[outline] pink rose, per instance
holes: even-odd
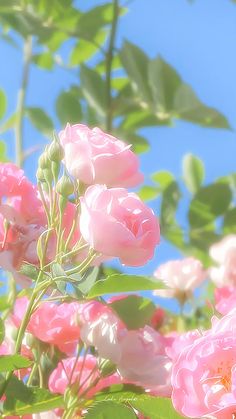
[[[80,394],[88,388],[92,383],[95,379],[99,377],[99,371],[97,367],[97,362],[96,358],[91,355],[86,355],[85,361],[82,355],[76,362],[76,357],[67,358],[59,362],[56,368],[51,374],[49,378],[49,388],[51,392],[56,393],[64,394],[65,390],[68,385],[70,377],[71,377],[71,384],[77,383],[80,388],[78,392]],[[119,384],[123,381],[116,373],[108,377],[101,378],[96,386],[94,386],[88,391],[87,396],[90,397],[96,393],[104,388],[113,384]]]
[[[121,339],[119,344],[121,353],[120,359],[117,364],[118,370],[123,378],[127,381],[144,387],[151,390],[155,391],[156,394],[164,396],[170,396],[171,390],[170,378],[172,363],[170,359],[166,354],[166,347],[168,344],[168,339],[167,339],[147,325],[143,328],[138,330],[133,330],[127,331]]]
[[[236,287],[230,287],[216,288],[215,290],[215,294],[216,308],[219,313],[223,315],[227,314],[233,309],[236,307]]]
[[[181,294],[188,294],[195,290],[203,281],[206,277],[206,273],[203,268],[202,263],[198,260],[192,257],[180,260],[176,260],[170,261],[158,267],[154,274],[155,277],[163,281],[167,287],[172,290],[160,290],[154,291],[153,295],[159,295],[165,297],[177,297]]]
[[[143,181],[143,176],[139,171],[139,162],[137,156],[130,150],[130,146],[97,128],[90,129],[85,125],[79,124],[73,125],[67,124],[66,128],[59,133],[60,140],[65,152],[65,165],[69,173],[76,178],[88,185],[98,183],[105,184],[111,187],[133,187],[139,184]]]
[[[51,344],[57,346],[60,350],[68,355],[72,355],[74,352],[80,336],[80,330],[78,318],[79,303],[63,303],[59,305],[45,302],[40,305],[33,313],[27,328],[29,332],[40,340]]]
[[[210,247],[210,252],[209,252],[212,259],[217,263],[218,267],[213,267],[209,269],[209,273],[212,280],[216,285],[218,287],[223,287],[227,285],[236,285],[236,235],[229,235],[217,243]]]
[[[178,357],[175,361],[172,372],[172,383],[173,387],[172,398],[173,404],[177,411],[191,418],[208,417],[213,417],[217,419],[231,418],[236,411],[236,310],[234,310],[220,320],[213,318],[213,322],[212,329],[193,341],[192,344],[185,346]]]
[[[160,233],[157,219],[151,209],[146,206],[135,193],[128,193],[125,189],[117,188],[108,190],[105,186],[99,185],[89,186],[81,200],[81,208],[80,227],[81,233],[85,241],[88,242],[93,249],[107,256],[114,257],[118,257],[124,265],[133,266],[140,266],[144,264],[153,257],[155,248],[160,239]]]
[[[120,358],[120,349],[119,342],[120,336],[126,329],[124,325],[116,315],[112,311],[110,308],[96,301],[92,301],[81,305],[80,321],[82,322],[81,331],[81,339],[89,346],[94,346],[98,352],[99,356],[103,358],[108,359],[116,364]]]

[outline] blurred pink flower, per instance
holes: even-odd
[[[151,209],[146,206],[135,193],[129,193],[124,189],[119,188],[109,189],[101,185],[95,185],[89,187],[81,199],[81,208],[80,227],[81,233],[85,241],[88,242],[93,249],[107,256],[118,257],[124,265],[133,266],[140,266],[144,264],[153,257],[155,247],[159,243],[160,237],[159,225],[157,219]]]
[[[27,330],[34,336],[40,340],[51,344],[57,346],[60,350],[68,355],[72,355],[74,352],[80,336],[80,329],[78,315],[79,307],[79,303],[66,303],[58,304],[46,302],[42,302],[38,308],[33,313],[30,319]]]
[[[166,354],[166,348],[169,343],[167,339],[159,333],[148,326],[138,330],[130,330],[125,333],[120,340],[120,347],[121,355],[117,365],[119,373],[120,373],[124,380],[142,386],[147,389],[153,390],[156,394],[169,397],[171,393],[171,387],[170,380],[172,363],[170,359]]]
[[[78,383],[78,391],[80,394],[86,390],[99,376],[99,371],[97,367],[97,362],[96,358],[91,355],[87,355],[85,359],[82,355],[76,362],[76,357],[68,358],[60,361],[56,368],[51,374],[49,378],[49,388],[51,392],[56,393],[64,394],[65,390],[71,380],[71,384]],[[122,381],[118,374],[114,374],[108,377],[101,378],[97,384],[95,385],[88,391],[87,396],[90,397],[94,394],[99,391],[103,388],[109,386],[113,384],[118,384],[122,382]]]
[[[205,333],[200,337],[193,340],[192,344],[185,346],[176,360],[175,360],[172,372],[172,383],[173,387],[172,398],[173,404],[177,411],[191,418],[210,417],[218,419],[229,418],[236,412],[236,310],[234,310],[221,319],[213,318],[212,329]]]
[[[96,301],[92,301],[92,302],[81,304],[80,321],[82,323],[81,330],[81,338],[87,345],[95,347],[100,357],[107,359],[115,363],[119,362],[120,356],[120,350],[119,341],[120,337],[126,329],[124,325],[116,315],[112,311],[110,308]]]
[[[229,235],[221,240],[221,241],[215,244],[211,247],[209,252],[212,259],[216,262],[218,266],[215,266],[209,269],[210,279],[215,283],[217,287],[223,287],[228,285],[232,285],[236,286],[236,235]]]
[[[176,297],[181,296],[182,293],[187,295],[196,289],[203,281],[206,277],[206,273],[204,270],[201,262],[194,258],[190,257],[180,260],[175,260],[167,262],[158,267],[154,273],[154,276],[158,279],[163,281],[164,283],[170,290],[157,290],[153,292],[153,294],[165,297]]]
[[[215,296],[216,308],[219,313],[223,315],[227,314],[233,309],[236,307],[236,287],[229,286],[229,287],[216,288],[215,291]]]
[[[88,185],[97,183],[104,184],[110,187],[132,187],[140,184],[143,180],[143,176],[139,171],[139,161],[137,156],[130,150],[130,146],[110,135],[105,133],[100,128],[95,128],[91,129],[85,125],[79,124],[73,125],[67,124],[66,128],[59,133],[60,140],[65,152],[65,166],[70,174],[84,183]]]

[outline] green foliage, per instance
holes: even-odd
[[[109,276],[105,279],[100,280],[96,282],[89,292],[88,297],[91,298],[108,294],[113,294],[144,290],[153,290],[165,287],[164,286],[163,283],[156,281],[155,282],[144,276],[120,274],[114,274]]]
[[[188,216],[190,225],[191,227],[198,228],[211,223],[219,216],[224,214],[227,210],[231,202],[232,196],[231,190],[227,184],[220,183],[216,183],[211,185],[201,188],[194,197],[190,204]]]
[[[195,156],[191,154],[187,154],[184,156],[183,163],[183,175],[184,181],[187,187],[191,193],[195,194],[198,190],[202,184],[204,179],[204,167],[203,163],[200,159]]]
[[[31,122],[35,127],[45,135],[47,136],[51,136],[53,129],[53,123],[51,119],[46,113],[44,110],[38,107],[27,107],[25,111]]]
[[[26,368],[32,365],[32,362],[28,359],[20,355],[16,354],[17,355],[1,355],[0,358],[0,372],[4,372],[17,370],[19,369]],[[1,328],[1,336],[2,334],[2,326]]]
[[[61,92],[57,99],[56,104],[56,109],[58,117],[60,121],[63,126],[67,123],[72,123],[70,124],[76,123],[81,120],[82,116],[81,104],[79,99],[76,95],[72,90],[68,91]]]
[[[3,411],[2,418],[7,417],[10,415],[17,415],[19,416],[48,411],[57,408],[61,408],[64,407],[63,396],[55,394],[50,393],[48,390],[34,387],[35,388],[28,387],[21,381],[14,376],[12,376],[7,388],[6,393],[6,399],[3,406]]]
[[[102,402],[98,402],[88,409],[88,413],[85,416],[86,419],[111,419],[109,418],[116,419],[135,419],[136,417],[134,411],[127,406],[111,401],[100,401]]]
[[[0,343],[1,345],[3,341],[5,336],[5,329],[4,320],[3,322],[2,318],[0,318]],[[1,360],[0,358],[0,362],[1,364]]]
[[[144,415],[151,419],[183,419],[183,417],[177,413],[173,407],[172,402],[170,398],[160,398],[147,395],[142,395],[142,396],[131,402],[132,406]]]
[[[80,72],[81,85],[82,91],[89,105],[97,112],[100,117],[105,117],[106,113],[106,95],[105,82],[102,78],[96,71],[89,68],[82,64]]]
[[[148,324],[150,324],[151,319],[154,313],[156,308],[154,303],[150,299],[139,296],[134,295],[130,295],[125,298],[120,299],[116,300],[111,303],[111,307],[115,310],[119,317],[126,325],[128,329],[137,329],[143,327]]]
[[[6,96],[3,90],[1,88],[0,90],[0,119],[2,119],[5,113],[7,104]]]

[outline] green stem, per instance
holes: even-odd
[[[28,83],[29,71],[31,61],[32,51],[32,36],[28,36],[25,41],[24,46],[24,50],[23,55],[24,53],[23,64],[23,70],[21,86],[18,93],[16,115],[15,134],[16,164],[20,167],[22,166],[24,161],[23,150],[23,131],[24,111],[27,87]]]
[[[112,66],[114,51],[114,46],[117,27],[118,18],[119,14],[119,4],[118,0],[113,0],[113,17],[111,27],[110,37],[109,41],[108,48],[106,55],[106,103],[107,107],[106,118],[106,129],[108,132],[112,131],[113,112],[112,105],[112,97],[111,78]]]

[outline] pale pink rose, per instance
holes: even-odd
[[[166,347],[166,352],[169,357],[174,361],[177,359],[183,349],[190,345],[198,338],[202,336],[202,334],[197,330],[193,330],[180,334],[176,332],[175,332],[168,336],[172,337],[172,341],[171,344]]]
[[[62,416],[58,416],[55,412],[51,411],[47,411],[49,412],[43,412],[35,414],[32,415],[32,419],[57,419],[61,417]]]
[[[212,259],[216,262],[218,266],[213,267],[209,269],[210,279],[215,283],[217,287],[223,287],[229,285],[236,285],[236,235],[229,235],[217,243],[212,246],[211,247],[209,252]]]
[[[85,241],[88,242],[93,249],[107,256],[114,257],[118,257],[123,265],[134,266],[140,266],[144,264],[153,257],[155,247],[159,243],[160,237],[159,225],[157,219],[151,209],[146,206],[135,193],[129,193],[124,189],[119,188],[109,189],[102,185],[89,186],[81,200],[80,231]]]
[[[120,360],[120,350],[119,341],[121,336],[126,330],[125,326],[120,320],[112,311],[110,308],[98,302],[94,301],[92,302],[81,305],[80,320],[81,324],[81,340],[89,346],[94,346],[98,352],[99,356],[116,363]]]
[[[231,418],[236,411],[236,310],[234,309],[227,315],[219,320],[213,317],[213,322],[212,329],[193,341],[192,344],[185,346],[174,363],[172,374],[172,383],[173,387],[172,398],[173,404],[177,411],[191,418],[210,417],[218,419]]]
[[[68,355],[72,355],[74,352],[80,336],[80,329],[78,315],[79,307],[79,303],[63,303],[58,305],[54,303],[44,302],[34,311],[31,317],[27,329],[31,334],[40,340],[51,344],[57,346],[60,350]]]
[[[167,339],[147,325],[143,328],[138,330],[131,330],[126,332],[124,336],[120,340],[120,346],[121,356],[117,366],[119,372],[125,380],[144,387],[151,390],[155,391],[156,394],[164,396],[170,396],[171,392],[171,388],[170,379],[172,363],[170,359],[166,354]]]
[[[216,310],[223,315],[227,314],[233,309],[236,307],[236,287],[230,286],[226,287],[218,288],[215,289],[215,294]]]
[[[36,245],[39,236],[45,228],[46,219],[42,204],[39,198],[37,189],[24,175],[23,171],[10,163],[0,164],[0,240],[1,244],[0,253],[0,266],[4,269],[13,273],[17,282],[24,286],[29,284],[30,280],[17,272],[23,261],[33,263],[37,262]]]
[[[73,125],[67,124],[66,128],[59,133],[60,140],[65,152],[65,157],[64,161],[67,169],[70,174],[84,183],[88,185],[97,183],[104,184],[110,187],[133,187],[139,184],[143,181],[143,176],[139,171],[139,164],[138,157],[130,150],[130,146],[110,135],[105,133],[99,128],[90,129],[85,125],[79,124]]]
[[[79,357],[78,361],[76,363],[76,357],[67,358],[59,362],[56,368],[51,374],[49,378],[49,390],[54,393],[64,394],[65,391],[71,377],[71,384],[79,384],[80,389],[78,389],[78,393],[80,394],[86,390],[92,383],[95,379],[99,377],[99,371],[97,367],[97,362],[96,358],[91,355],[87,355],[84,361],[83,356]],[[94,395],[97,392],[110,385],[114,384],[118,384],[122,382],[121,378],[116,374],[114,374],[109,377],[101,378],[96,386],[94,386],[88,391],[87,396],[90,397]]]
[[[191,257],[180,260],[176,260],[170,261],[158,267],[154,273],[154,276],[158,279],[163,281],[164,283],[170,290],[158,290],[153,292],[153,294],[165,297],[177,297],[182,294],[186,294],[186,296],[196,289],[203,282],[206,277],[206,273],[203,268],[202,263],[198,260]]]

